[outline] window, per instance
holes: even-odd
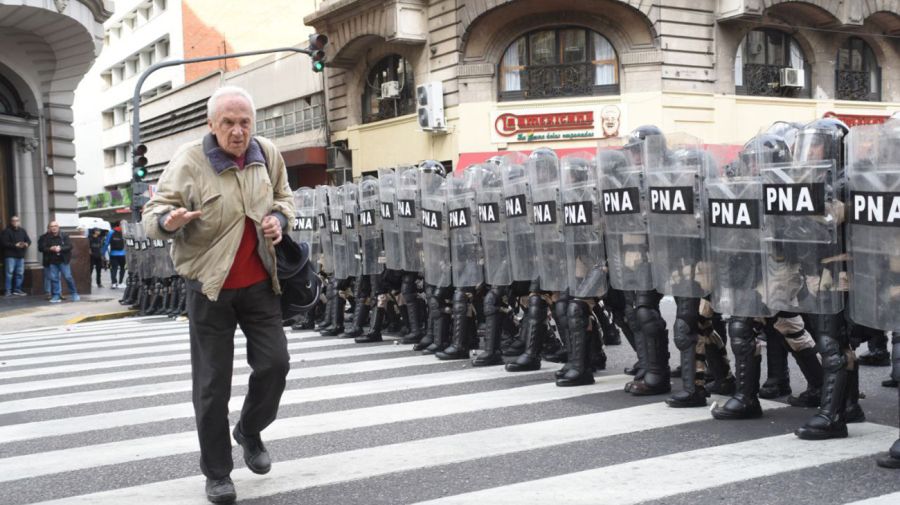
[[[384,58],[371,69],[366,77],[365,88],[362,99],[363,124],[413,113],[416,111],[415,86],[412,66],[406,59],[395,54]],[[396,81],[399,91],[397,96],[382,96],[382,84],[392,81]]]
[[[16,115],[24,112],[24,106],[16,90],[11,83],[2,76],[0,76],[0,114],[12,115]]]
[[[256,119],[256,133],[264,137],[275,138],[289,135],[324,127],[324,107],[322,94],[316,94],[264,108],[258,109]]]
[[[618,93],[618,64],[615,50],[607,39],[598,33],[582,28],[575,27],[552,30],[543,30],[529,33],[513,42],[506,50],[500,64],[499,78],[500,100],[537,99],[570,96],[586,96]]]
[[[807,98],[811,96],[810,76],[811,69],[799,44],[794,38],[787,34],[776,30],[761,29],[749,32],[738,48],[735,61],[735,72],[736,94],[760,96],[801,97]],[[802,71],[801,86],[791,86],[781,83],[781,72],[784,67]]]
[[[837,99],[867,101],[881,101],[881,69],[878,65],[874,52],[864,40],[856,37],[849,37],[838,51],[836,65],[836,74],[835,95]]]

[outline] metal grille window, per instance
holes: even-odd
[[[256,125],[256,133],[267,138],[276,138],[324,127],[324,108],[323,99],[321,93],[308,96],[257,110]]]
[[[531,32],[515,40],[506,50],[500,63],[499,80],[499,94],[501,100],[539,99],[557,97],[614,94],[619,93],[617,56],[613,47],[607,39],[600,34],[587,29],[575,27]]]
[[[414,113],[416,111],[415,86],[412,65],[404,58],[395,54],[386,57],[379,61],[368,73],[362,98],[363,123],[368,123]],[[382,96],[382,85],[389,82],[397,82],[397,94]]]
[[[738,49],[735,61],[735,74],[736,94],[743,95],[806,98],[811,97],[811,86],[810,81],[811,69],[798,42],[788,34],[776,30],[760,29],[748,32]],[[803,71],[803,81],[801,86],[793,86],[781,81],[782,69],[791,69]]]
[[[857,37],[849,37],[838,51],[835,71],[836,75],[836,98],[844,100],[881,101],[881,69],[878,65],[874,52],[865,41]]]

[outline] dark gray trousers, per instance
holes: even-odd
[[[238,324],[246,337],[247,345],[247,360],[252,370],[240,420],[241,431],[248,435],[256,435],[275,420],[289,369],[289,356],[285,335],[283,331],[279,299],[272,290],[271,281],[267,280],[246,288],[230,290],[222,290],[217,301],[213,302],[200,292],[196,282],[189,281],[187,292],[187,310],[189,318],[193,395],[193,404],[201,451],[201,471],[209,478],[218,479],[228,476],[233,468],[231,438],[228,418],[234,354],[234,336]]]

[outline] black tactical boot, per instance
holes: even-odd
[[[734,395],[736,388],[736,382],[734,377],[731,373],[730,367],[725,348],[719,347],[716,341],[711,339],[707,341],[704,349],[707,369],[705,389],[710,394],[718,394],[728,396]]]
[[[367,322],[371,306],[361,297],[357,302],[355,308],[352,326],[346,331],[339,335],[339,338],[354,338],[354,339],[363,335],[364,328]]]
[[[408,323],[408,310],[406,304],[398,306],[392,300],[386,309],[386,326],[382,333],[391,336],[404,336],[409,332]]]
[[[386,316],[386,309],[382,307],[378,306],[375,309],[375,313],[370,330],[364,335],[355,338],[355,343],[368,343],[381,342],[383,339],[381,330]]]
[[[797,395],[788,396],[788,403],[792,406],[806,408],[814,408],[819,406],[821,398],[821,389],[823,382],[823,371],[816,352],[814,348],[809,348],[793,353],[800,369],[807,381],[808,386],[807,390]]]
[[[454,295],[451,318],[450,345],[443,350],[436,353],[436,357],[441,360],[469,359],[469,345],[476,333],[476,323],[474,314],[470,315],[470,306],[467,293],[461,290],[456,290]]]
[[[521,354],[525,352],[525,344],[528,338],[527,314],[520,323],[516,323],[514,314],[510,311],[503,319],[503,329],[501,333],[501,352],[502,358],[505,363],[510,363],[516,361]]]
[[[526,327],[525,336],[526,334],[525,351],[513,362],[506,364],[506,370],[510,372],[531,371],[541,369],[541,359],[540,355],[543,348],[544,341],[548,338],[549,329],[547,322],[548,303],[541,296],[536,294],[529,297],[527,316],[523,322]]]
[[[680,349],[681,353],[682,385],[682,390],[673,394],[666,402],[668,406],[675,408],[700,407],[706,406],[707,393],[705,389],[705,382],[703,378],[703,374],[696,371],[696,343],[684,349]]]
[[[878,466],[891,469],[900,469],[900,437],[892,445],[887,454],[881,457],[876,460]]]
[[[489,366],[502,364],[502,356],[500,352],[500,344],[503,320],[506,314],[498,305],[500,303],[499,298],[495,293],[489,291],[483,301],[483,309],[485,321],[484,328],[484,349],[477,357],[472,360],[472,366]]]
[[[639,304],[636,310],[636,316],[641,325],[641,332],[644,336],[646,351],[646,370],[643,377],[634,381],[628,391],[634,396],[647,396],[667,393],[671,391],[668,343],[668,334],[665,323],[657,308],[640,302],[645,298],[654,295],[649,295],[645,293],[637,293]]]
[[[858,363],[863,366],[884,367],[890,366],[890,355],[886,349],[874,349],[867,353],[863,354],[858,357]]]
[[[773,331],[767,331],[768,338],[766,351],[767,367],[767,378],[764,384],[760,387],[759,398],[772,399],[792,394],[787,356],[788,358],[788,352],[783,342],[783,336],[773,329]]]
[[[432,344],[422,351],[422,354],[436,354],[446,349],[450,343],[450,335],[452,319],[451,314],[445,310],[441,310],[438,316],[434,321],[433,338]]]
[[[859,403],[860,392],[859,391],[859,370],[857,368],[852,370],[847,370],[847,402],[845,412],[846,421],[848,424],[853,423],[860,423],[865,422],[866,418],[865,413]]]
[[[422,335],[420,339],[413,347],[413,351],[423,351],[432,345],[434,339],[434,335],[436,324],[436,316],[434,319],[428,310],[424,314],[424,327]]]
[[[405,306],[407,310],[408,322],[409,329],[408,333],[403,336],[400,341],[401,344],[418,344],[424,336],[425,317],[423,317],[422,300],[418,298],[410,300],[406,300]]]
[[[544,348],[541,354],[544,360],[557,363],[563,363],[567,361],[570,344],[569,339],[569,326],[567,320],[567,309],[570,299],[567,295],[563,295],[553,304],[553,319],[555,323],[559,337],[558,341],[552,333],[545,341]]]
[[[570,300],[567,309],[568,332],[570,347],[569,360],[566,365],[565,372],[557,378],[556,385],[560,387],[579,386],[593,384],[595,380],[588,362],[589,358],[590,335],[589,326],[591,322],[589,317],[590,311],[587,302],[580,300]],[[597,323],[594,321],[593,330],[597,330]]]
[[[761,357],[755,355],[756,351],[756,344],[751,321],[745,318],[735,318],[730,321],[728,330],[735,359],[735,372],[737,393],[722,406],[716,406],[711,413],[715,419],[726,420],[749,419],[761,417],[762,411],[758,398]]]
[[[621,345],[621,334],[618,327],[613,323],[612,319],[603,306],[598,303],[595,307],[595,312],[599,324],[599,328],[601,332],[603,344],[608,346]]]
[[[630,341],[637,355],[637,361],[630,370],[626,368],[625,373],[636,377],[633,381],[626,383],[624,388],[626,392],[630,392],[632,386],[636,383],[643,380],[647,367],[647,355],[648,351],[647,340],[640,326],[636,317],[636,311],[630,306],[625,309],[625,315],[628,327],[632,329],[632,338]]]
[[[332,309],[333,325],[321,331],[320,335],[327,337],[334,337],[340,335],[344,330],[344,298],[337,294]]]
[[[802,439],[811,440],[821,440],[835,438],[846,438],[848,435],[845,418],[848,378],[846,367],[846,359],[836,340],[826,335],[820,335],[820,344],[822,351],[824,366],[826,370],[819,411],[802,426],[795,431],[796,436]]]
[[[315,330],[321,333],[322,331],[329,330],[334,327],[334,317],[335,305],[337,301],[336,289],[334,285],[334,279],[329,280],[325,288],[325,312],[324,317],[320,324],[316,326]]]

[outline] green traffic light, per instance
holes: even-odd
[[[316,72],[322,72],[325,66],[324,62],[319,61],[315,61],[314,63],[313,61],[313,70]]]

